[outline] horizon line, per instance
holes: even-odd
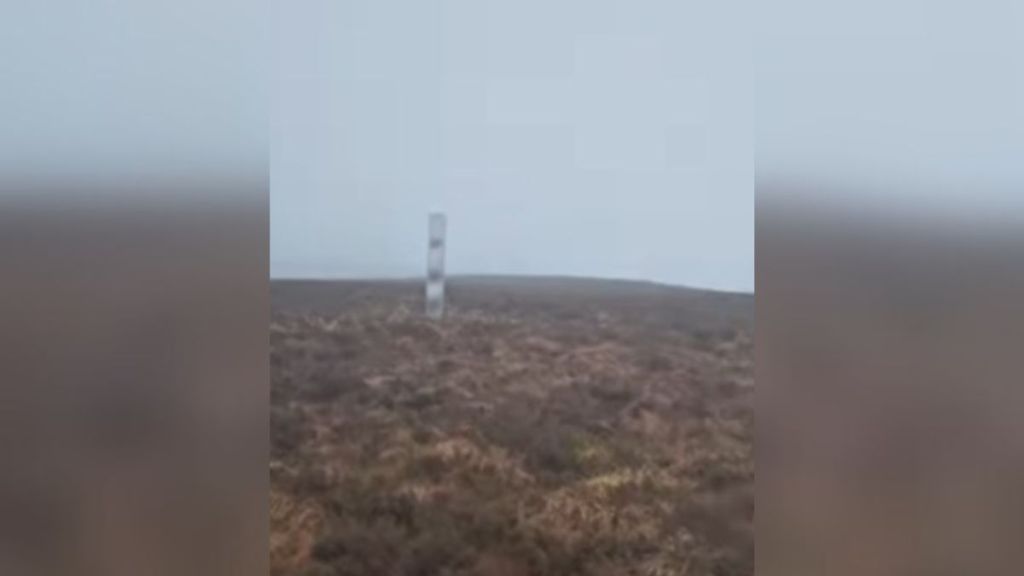
[[[708,287],[704,287],[653,280],[624,277],[610,277],[564,274],[528,274],[506,273],[462,273],[445,275],[446,280],[479,278],[488,279],[512,278],[517,279],[548,280],[569,280],[644,284],[657,287],[735,295],[744,295],[755,296],[755,289],[731,289]],[[271,275],[268,279],[272,282],[372,282],[417,283],[425,282],[425,276],[323,276]]]

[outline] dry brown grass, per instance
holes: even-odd
[[[578,281],[476,281],[453,286],[451,314],[440,324],[421,319],[416,285],[356,283],[277,284],[271,329],[272,413],[272,570],[274,574],[375,575],[702,575],[747,576],[753,574],[753,475],[752,302],[750,297],[707,294],[657,287]]]

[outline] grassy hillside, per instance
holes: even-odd
[[[422,319],[420,284],[411,282],[276,282],[272,283],[271,558],[273,574],[374,575],[753,575],[753,297],[639,283],[553,278],[459,278],[450,283],[450,315],[440,324]]]

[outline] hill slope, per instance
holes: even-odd
[[[424,320],[419,282],[272,282],[271,558],[273,574],[379,575],[458,574],[490,576],[642,574],[753,575],[753,297],[628,282],[551,278],[455,278],[450,284],[450,315],[440,324]]]

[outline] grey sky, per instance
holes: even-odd
[[[425,270],[426,212],[437,208],[449,214],[449,270],[453,273],[565,274],[646,279],[723,289],[752,290],[754,273],[753,118],[749,4],[733,2],[480,0],[316,0],[275,3],[273,11],[271,153],[271,273],[275,276],[412,276]]]
[[[0,192],[27,182],[61,183],[108,182],[125,183],[141,196],[153,182],[266,181],[267,164],[267,79],[268,7],[241,0],[131,0],[63,0],[48,2],[0,2],[0,83]]]
[[[1016,0],[860,0],[856,2],[822,2],[818,0],[784,0],[758,4],[756,52],[757,184],[780,182],[814,187],[816,193],[852,194],[884,204],[901,202],[916,209],[1024,208],[1024,4]]]
[[[273,1],[268,4],[201,0],[6,2],[0,8],[4,29],[0,59],[0,194],[13,182],[42,178],[76,182],[91,178],[147,183],[165,175],[201,183],[206,179],[263,177],[267,159],[267,72],[271,83],[272,274],[314,276],[411,275],[423,272],[425,212],[443,208],[451,217],[450,265],[454,272],[551,273],[634,277],[721,288],[752,289],[754,261],[754,133],[758,183],[793,183],[915,206],[1024,208],[1024,3],[1011,0],[909,0],[718,2],[663,0],[437,0],[343,0]]]

